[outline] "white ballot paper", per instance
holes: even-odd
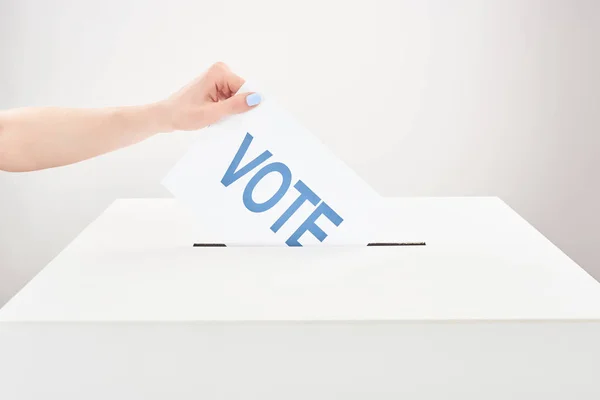
[[[365,245],[370,241],[377,224],[376,213],[381,200],[380,196],[306,129],[301,126],[271,98],[261,93],[264,97],[260,105],[246,113],[234,116],[204,129],[201,137],[167,175],[163,183],[181,202],[187,205],[195,212],[203,232],[211,232],[211,237],[202,236],[204,241],[229,245],[270,245],[293,246],[326,245]],[[239,92],[257,91],[246,83]]]

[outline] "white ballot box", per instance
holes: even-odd
[[[383,212],[385,222],[372,242],[405,241],[395,236],[395,231],[407,226],[427,243],[423,246],[217,247],[193,247],[194,243],[211,243],[210,232],[194,233],[188,212],[173,199],[117,200],[0,311],[0,400],[40,399],[83,400],[108,399],[458,399],[600,399],[600,285],[498,198],[419,198],[385,200]]]

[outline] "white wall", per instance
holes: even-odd
[[[591,273],[600,278],[600,257],[597,251],[600,223],[599,149],[600,109],[600,2],[563,0],[359,1],[305,0],[297,3],[272,0],[207,1],[157,0],[0,0],[0,108],[41,105],[90,106],[135,104],[155,100],[172,92],[216,60],[224,60],[241,74],[259,82],[384,196],[427,196],[498,195]],[[158,182],[199,133],[180,133],[152,138],[140,145],[73,166],[29,174],[0,174],[0,304],[7,300],[117,197],[169,197]]]

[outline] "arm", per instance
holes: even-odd
[[[0,111],[0,170],[11,171],[32,171],[75,163],[139,142],[159,133],[171,132],[175,130],[197,130],[217,121],[225,116],[246,111],[260,102],[260,96],[256,94],[235,94],[243,83],[242,79],[234,74],[222,63],[216,63],[203,75],[167,99],[156,103],[139,106],[92,109],[44,108],[28,108]]]
[[[13,172],[37,170],[74,163],[123,147],[139,142],[157,133],[170,131],[169,123],[164,106],[158,103],[146,106],[99,109],[33,108],[18,109],[0,112],[0,169]]]

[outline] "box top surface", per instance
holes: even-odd
[[[209,232],[194,231],[189,212],[172,199],[133,199],[116,201],[0,311],[0,321],[324,321],[492,320],[600,319],[600,285],[498,198],[386,198],[385,221],[375,241],[399,241],[422,240],[428,243],[423,247],[315,247],[295,248],[257,247],[193,248],[192,243],[200,241],[212,242]]]

